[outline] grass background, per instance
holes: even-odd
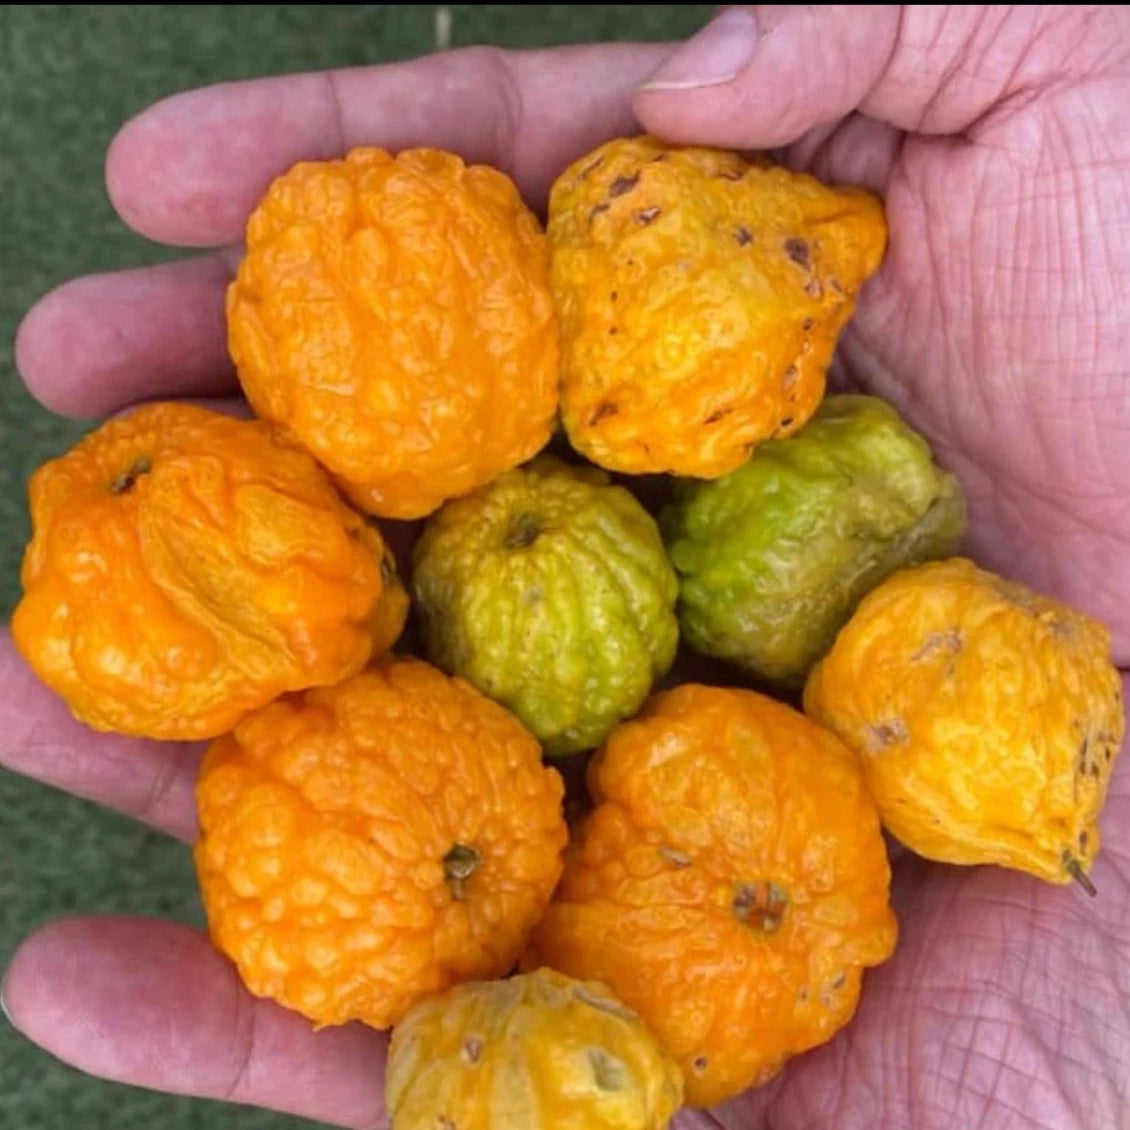
[[[0,316],[0,600],[6,617],[18,595],[18,564],[27,535],[25,487],[28,474],[39,462],[62,451],[87,425],[54,417],[31,402],[15,371],[11,346],[19,318],[38,296],[71,276],[162,259],[168,253],[127,231],[109,207],[101,177],[104,150],[122,121],[163,95],[208,82],[322,67],[372,63],[424,53],[434,48],[435,6],[67,5],[0,6]],[[192,924],[201,922],[187,850],[118,817],[0,770],[0,970],[22,939],[40,924],[62,915],[107,912],[165,916]],[[183,1130],[196,1127],[275,1130],[312,1124],[265,1113],[140,1091],[88,1078],[52,1060],[0,1021],[0,1125],[7,1130],[56,1130],[63,1127]],[[452,5],[452,47],[474,43],[526,46],[609,39],[663,39],[687,34],[705,21],[710,6]]]

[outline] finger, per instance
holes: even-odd
[[[145,268],[84,277],[67,283],[42,298],[25,317],[18,331],[15,347],[17,366],[32,395],[49,409],[72,416],[97,417],[137,400],[153,396],[207,396],[228,393],[236,387],[226,344],[224,292],[234,264],[229,253],[214,254]]]
[[[188,743],[152,742],[95,732],[75,720],[61,699],[42,685],[17,652],[7,630],[0,631],[0,765],[41,782],[124,813],[183,840],[194,840],[197,828],[194,787],[202,746]]]
[[[1111,44],[1125,41],[1124,19],[1113,7],[1082,21],[1068,9],[1045,6],[796,6],[731,6],[667,58],[642,85],[633,104],[643,127],[673,141],[737,147],[771,148],[788,144],[811,130],[859,110],[903,130],[945,135],[988,128],[995,111],[1021,104],[1031,91],[1053,80],[1087,75],[1110,62]]]
[[[385,1035],[356,1025],[314,1031],[310,1022],[271,1003],[253,998],[241,987],[234,969],[202,934],[172,923],[124,918],[90,918],[59,921],[34,934],[17,951],[4,981],[3,1000],[13,1024],[25,1036],[61,1060],[95,1076],[144,1088],[259,1106],[350,1127],[376,1127],[382,1120]]]
[[[247,216],[272,179],[299,160],[333,157],[359,145],[378,145],[394,150],[422,144],[456,151],[469,160],[497,165],[513,174],[531,203],[540,204],[550,183],[568,161],[611,136],[633,130],[629,98],[636,83],[658,63],[665,50],[661,45],[605,45],[516,53],[480,48],[449,52],[406,63],[305,74],[214,86],[173,96],[153,106],[127,124],[113,142],[106,162],[109,195],[125,221],[144,235],[173,244],[208,247],[241,240]]]

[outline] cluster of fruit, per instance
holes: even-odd
[[[199,774],[197,868],[211,935],[250,988],[324,1025],[356,1021],[393,1030],[386,1095],[396,1129],[578,1126],[661,1129],[681,1104],[708,1106],[768,1080],[788,1058],[829,1040],[854,1014],[864,971],[892,955],[897,932],[883,829],[934,861],[999,864],[1089,888],[1099,817],[1125,723],[1104,627],[958,555],[967,522],[961,487],[889,405],[871,396],[825,394],[834,346],[887,245],[882,202],[865,189],[832,187],[764,160],[636,138],[613,141],[579,160],[554,183],[545,233],[506,175],[435,150],[357,150],[340,160],[301,163],[274,182],[253,215],[227,305],[230,348],[252,420],[176,403],[144,405],[103,425],[31,480],[32,532],[12,634],[31,667],[92,728],[154,738],[211,740]],[[693,678],[693,655],[718,661],[713,685]],[[569,804],[563,777],[574,767],[586,778]]]

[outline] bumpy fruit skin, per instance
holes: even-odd
[[[955,477],[934,465],[928,445],[884,401],[864,395],[827,396],[808,425],[796,436],[764,443],[747,463],[730,474],[714,481],[680,480],[675,487],[675,501],[663,514],[664,537],[680,583],[679,620],[685,641],[703,654],[729,660],[770,683],[800,687],[809,669],[825,652],[864,594],[901,567],[950,556],[957,550],[966,528],[965,498]]]
[[[342,501],[325,474],[308,454],[279,439],[265,423],[236,419],[183,403],[147,405],[103,424],[61,457],[44,464],[32,477],[29,492],[33,532],[22,566],[23,595],[11,621],[14,643],[41,680],[64,698],[74,715],[94,729],[160,739],[206,739],[227,731],[244,715],[285,692],[335,682],[354,673],[394,641],[404,623],[407,603],[380,534]]]
[[[888,900],[890,873],[878,819],[854,757],[837,739],[791,708],[752,691],[687,684],[655,696],[640,717],[618,726],[589,767],[589,787],[596,807],[573,838],[557,895],[536,929],[523,963],[529,968],[546,965],[578,978],[600,980],[643,1018],[684,1072],[688,1103],[709,1106],[769,1080],[786,1058],[828,1040],[855,1012],[863,968],[885,961],[896,943],[897,925]]]
[[[886,246],[886,221],[880,200],[865,189],[827,187],[811,177],[718,150],[668,147],[645,137],[612,141],[574,163],[552,186],[547,227],[551,253],[551,282],[561,321],[563,422],[573,445],[591,461],[615,471],[713,478],[739,467],[754,446],[772,436],[790,435],[808,420],[824,393],[825,375],[839,331],[853,312],[860,285],[878,268]]]
[[[462,676],[513,711],[543,742],[549,755],[564,755],[597,746],[617,722],[635,712],[673,661],[679,633],[674,611],[677,585],[654,520],[634,497],[600,470],[570,466],[544,455],[529,466],[514,470],[467,498],[450,502],[430,521],[414,552],[413,589],[429,658],[444,669]]]
[[[434,1130],[438,1127],[479,1130],[665,1130],[682,1100],[682,1075],[638,1017],[609,994],[604,985],[576,981],[545,969],[499,981],[465,984],[415,1005],[393,1032],[386,1075],[386,1105],[394,1130]]]
[[[927,858],[958,864],[998,864],[1032,874],[1053,883],[1083,882],[1100,846],[1098,820],[1125,729],[1119,673],[1111,662],[1109,632],[1093,619],[958,557],[898,572],[871,592],[839,635],[829,654],[813,669],[805,688],[805,711],[838,734],[857,753],[885,826],[904,844]]]
[[[557,324],[547,281],[547,251],[539,224],[505,174],[435,149],[412,149],[395,156],[366,147],[337,160],[300,163],[273,183],[247,224],[246,252],[227,298],[230,349],[242,386],[258,415],[285,425],[334,474],[353,501],[368,513],[397,518],[418,518],[533,456],[549,440],[557,406],[558,363]]]
[[[473,689],[416,659],[387,657],[374,667],[336,686],[282,699],[248,717],[208,750],[197,790],[201,834],[195,852],[200,887],[214,944],[233,960],[246,987],[327,1026],[358,1019],[380,1029],[395,1023],[416,1000],[463,980],[497,977],[510,970],[557,882],[567,833],[561,812],[562,784],[558,773],[541,765],[539,744],[511,715]]]

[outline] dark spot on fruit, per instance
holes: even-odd
[[[807,1002],[809,994],[808,986],[803,986],[798,993],[798,1000],[802,1003]]]
[[[846,982],[846,974],[841,972],[832,982],[830,986],[832,990],[837,990],[843,987]]]
[[[113,478],[109,485],[110,493],[117,495],[129,492],[141,477],[152,470],[151,458],[143,455],[136,458],[128,468]]]
[[[619,410],[617,403],[606,401],[599,404],[590,415],[588,422],[590,426],[594,426],[604,419],[611,416],[618,414]]]
[[[614,336],[618,333],[618,329],[615,327],[610,327],[608,332],[610,336]]]
[[[845,293],[840,283],[834,278],[828,279],[828,287],[836,294],[842,297]]]
[[[696,1072],[701,1073],[705,1071],[708,1065],[708,1058],[704,1055],[698,1055],[692,1062],[692,1067]]]
[[[784,241],[784,249],[789,259],[796,264],[807,270],[811,265],[809,245],[806,240],[796,237],[792,237]]]
[[[471,1065],[477,1064],[481,1058],[483,1047],[483,1043],[482,1039],[476,1036],[471,1036],[466,1039],[463,1045],[463,1056],[467,1063]]]
[[[1080,851],[1085,853],[1089,840],[1088,832],[1084,830],[1080,832],[1078,839]]]
[[[619,176],[610,184],[607,195],[611,198],[615,198],[625,194],[633,189],[639,183],[639,172],[631,176]]]
[[[790,416],[783,418],[780,422],[780,427],[785,428],[791,426],[794,421],[794,417]]]
[[[812,278],[805,284],[804,291],[807,296],[813,299],[817,299],[821,297],[823,293],[823,289],[818,279]]]
[[[797,383],[798,379],[798,368],[794,363],[785,370],[783,381],[783,387],[786,392],[791,391]]]
[[[535,515],[528,512],[522,512],[512,520],[506,534],[504,544],[506,549],[523,549],[532,545],[542,533],[542,527],[539,519]]]
[[[618,299],[618,292],[614,290],[610,294],[610,300],[615,303]]]
[[[662,153],[657,155],[651,159],[651,163],[658,163],[665,162],[668,158],[667,154]]]
[[[734,236],[735,240],[739,246],[745,246],[751,243],[753,239],[752,233],[744,226],[740,226],[735,229]]]
[[[783,887],[771,881],[758,884],[741,881],[735,885],[731,906],[734,915],[742,922],[752,928],[766,934],[773,934],[779,929],[788,901],[787,893]]]
[[[604,155],[599,155],[580,171],[580,179],[586,178],[600,166],[604,160]]]
[[[885,751],[890,746],[906,742],[909,736],[905,723],[901,719],[896,717],[876,723],[866,729],[865,747],[868,753],[877,753]]]
[[[589,216],[590,223],[599,215],[608,210],[610,206],[606,203],[602,203],[594,206],[591,210]]]
[[[641,224],[645,226],[653,222],[661,213],[661,208],[657,206],[654,206],[635,212],[635,219]]]
[[[677,868],[681,869],[690,866],[692,861],[691,857],[686,853],[674,848],[663,845],[657,849],[659,855]]]
[[[733,406],[727,406],[715,410],[705,418],[704,423],[709,424],[717,422],[733,412]]]
[[[802,332],[810,332],[814,327],[814,320],[811,318],[805,318],[802,323]]]

